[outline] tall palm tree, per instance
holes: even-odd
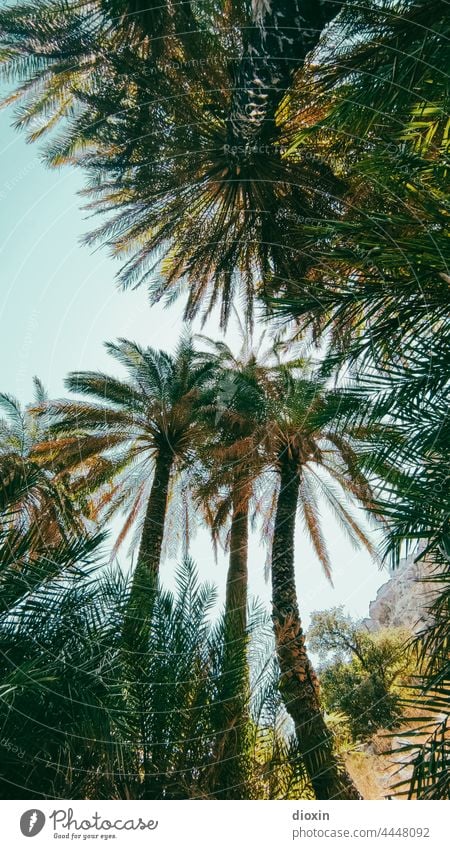
[[[268,456],[277,481],[278,489],[271,558],[272,584],[272,610],[277,653],[280,669],[280,686],[286,708],[293,720],[306,768],[317,798],[358,798],[358,792],[344,769],[340,769],[333,751],[332,736],[327,728],[320,705],[318,682],[306,649],[298,602],[295,575],[295,529],[297,513],[301,516],[305,528],[327,577],[331,580],[331,565],[320,523],[318,496],[322,495],[354,545],[362,544],[371,552],[373,548],[366,534],[353,514],[348,499],[370,506],[373,502],[370,488],[360,469],[356,449],[358,438],[364,438],[364,428],[342,435],[339,430],[337,416],[344,413],[354,402],[345,391],[328,389],[323,380],[316,377],[296,378],[282,368],[270,400],[271,410],[268,431]]]
[[[116,544],[116,549],[134,523],[141,522],[140,539],[130,601],[130,616],[144,616],[149,604],[151,589],[159,572],[166,517],[171,488],[177,474],[192,458],[195,445],[202,437],[203,429],[198,413],[202,403],[202,389],[211,370],[211,362],[195,351],[190,337],[184,336],[173,356],[123,339],[107,345],[108,352],[127,370],[127,379],[123,380],[102,373],[90,372],[74,372],[65,380],[68,389],[93,399],[88,401],[62,400],[45,404],[42,408],[48,422],[47,439],[40,445],[39,454],[70,475],[75,491],[97,493],[96,515],[105,522],[122,510],[126,510],[126,519]]]
[[[337,15],[344,4],[342,0],[327,0],[323,3],[318,0],[275,0],[270,4],[256,0],[252,5],[252,20],[243,37],[243,53],[235,69],[233,93],[231,101],[228,126],[228,142],[232,148],[231,155],[241,164],[245,156],[251,156],[251,147],[260,140],[269,139],[273,141],[273,132],[277,109],[292,84],[294,74],[303,67],[307,56],[317,45],[327,24]]]
[[[252,345],[241,324],[241,348],[236,356],[226,343],[216,341],[204,336],[197,337],[208,345],[208,354],[214,363],[214,379],[210,387],[211,403],[204,409],[209,418],[210,434],[204,450],[199,445],[199,456],[203,464],[204,477],[200,479],[197,492],[200,502],[206,505],[206,517],[216,542],[229,521],[229,531],[225,540],[230,553],[226,593],[226,609],[233,613],[242,632],[246,627],[248,539],[248,528],[252,502],[257,494],[255,486],[264,466],[261,449],[265,418],[265,390],[272,352],[261,354],[262,338],[257,345]]]
[[[196,495],[211,528],[215,545],[227,525],[226,546],[229,551],[225,606],[225,637],[220,690],[222,709],[218,714],[219,731],[216,742],[217,782],[223,798],[248,798],[248,765],[249,747],[248,726],[250,690],[249,670],[246,661],[248,645],[248,560],[249,520],[256,493],[256,483],[263,467],[260,445],[263,432],[265,367],[249,344],[242,327],[242,348],[236,357],[226,344],[202,337],[214,362],[214,379],[211,386],[211,402],[205,409],[209,424],[209,439],[198,449],[200,472]]]
[[[64,135],[51,138],[47,153],[51,163],[78,162],[91,178],[91,204],[109,214],[107,222],[89,237],[114,242],[117,253],[131,253],[120,274],[122,284],[147,283],[155,300],[180,290],[180,281],[188,281],[187,319],[203,308],[207,313],[220,299],[223,324],[228,320],[233,299],[239,292],[245,297],[248,322],[253,320],[253,301],[263,288],[269,270],[281,279],[288,274],[293,245],[286,239],[286,220],[289,214],[298,222],[332,215],[344,186],[323,159],[320,151],[286,155],[290,141],[284,130],[289,109],[285,96],[295,84],[294,77],[318,43],[326,25],[341,10],[341,2],[314,0],[276,0],[271,4],[255,4],[251,14],[244,3],[197,7],[188,3],[144,9],[120,0],[90,4],[48,4],[0,12],[0,36],[5,48],[3,64],[7,75],[24,75],[25,83],[14,95],[26,99],[18,114],[18,123],[25,127],[32,121],[34,139],[66,117]],[[157,46],[164,44],[167,62],[158,65]],[[162,249],[166,255],[161,274],[155,275]],[[205,56],[205,68],[192,64],[199,55]],[[182,27],[176,23],[178,13],[184,18]]]
[[[223,363],[229,363],[231,368],[224,374],[231,379],[222,384],[223,402],[217,406],[220,416],[217,429],[216,446],[208,449],[214,459],[214,449],[221,465],[218,480],[229,487],[215,517],[216,529],[231,511],[230,545],[235,542],[240,554],[235,559],[231,550],[227,584],[227,604],[230,618],[234,615],[234,633],[238,633],[243,621],[235,619],[245,602],[247,590],[247,535],[250,500],[259,477],[265,479],[266,501],[272,503],[274,525],[272,549],[272,593],[274,625],[285,705],[295,722],[298,740],[315,793],[320,798],[358,796],[346,771],[339,769],[332,750],[333,745],[321,711],[316,678],[305,649],[297,601],[294,568],[294,534],[296,512],[300,511],[314,548],[327,576],[331,578],[331,565],[321,530],[318,509],[318,495],[323,495],[355,546],[363,544],[373,552],[370,541],[354,515],[348,500],[358,500],[365,505],[372,504],[371,490],[359,468],[355,451],[356,439],[342,436],[337,427],[337,414],[347,412],[358,403],[345,392],[326,390],[324,379],[298,377],[298,361],[281,365],[263,365],[252,353],[247,362],[234,358],[227,346],[220,344],[217,348]],[[204,488],[217,486],[217,470]],[[360,424],[354,434],[362,438],[365,432]],[[269,498],[266,490],[274,488],[276,496]],[[292,642],[292,628],[297,636],[297,646]],[[237,589],[233,594],[231,580],[236,581]],[[241,496],[243,483],[246,497]]]
[[[81,81],[90,83],[85,91],[94,94],[101,80],[94,75],[108,68],[108,50],[113,49],[131,63],[133,54],[150,64],[164,55],[166,65],[192,56],[201,44],[212,49],[219,47],[224,54],[222,80],[226,80],[229,88],[227,141],[231,145],[241,147],[258,140],[272,135],[276,112],[297,71],[302,68],[308,55],[317,45],[328,23],[338,15],[344,3],[340,0],[276,0],[271,4],[255,2],[250,11],[244,1],[222,8],[215,3],[207,4],[200,10],[186,0],[174,6],[169,3],[143,3],[130,0],[97,0],[86,2],[52,2],[23,3],[1,11],[0,32],[6,51],[2,60],[8,71],[19,75],[34,74],[16,94],[21,97],[37,86],[40,96],[36,104],[28,103],[21,117],[25,127],[32,111],[43,120],[43,127],[48,130],[57,118],[67,117],[84,90],[76,85]],[[231,67],[227,67],[228,51],[234,45],[237,49]],[[185,76],[185,83],[190,75],[197,83],[196,65],[192,65]],[[251,152],[242,149],[231,154],[241,160]],[[57,114],[44,114],[49,106],[56,107],[59,96]],[[129,74],[139,70],[130,64]],[[217,38],[218,25],[224,28]],[[138,75],[134,83],[143,85]]]

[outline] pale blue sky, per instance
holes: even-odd
[[[79,243],[90,227],[77,192],[82,186],[82,175],[69,168],[51,172],[41,164],[38,145],[26,145],[23,135],[11,129],[10,110],[0,113],[0,314],[1,318],[0,353],[0,390],[15,394],[24,404],[30,400],[33,375],[38,374],[53,398],[64,394],[63,379],[67,372],[80,369],[113,370],[118,368],[104,350],[102,341],[124,336],[154,347],[171,348],[176,341],[182,326],[182,302],[168,309],[149,306],[146,290],[120,292],[113,279],[119,265],[102,248],[94,252]],[[378,587],[387,577],[365,552],[355,552],[343,537],[331,516],[323,511],[326,535],[333,562],[334,589],[326,582],[300,527],[297,542],[297,576],[300,604],[306,620],[311,611],[343,603],[352,615],[365,616]],[[216,567],[206,532],[200,532],[193,543],[192,553],[201,575],[218,584],[222,599],[227,561],[222,556]],[[250,591],[268,602],[270,594],[264,579],[264,552],[257,539],[252,538],[250,555]],[[172,581],[173,562],[163,566],[163,577],[169,585]],[[212,322],[205,330],[211,337],[218,334],[217,326]]]

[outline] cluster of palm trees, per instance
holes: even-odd
[[[55,577],[56,549],[64,550],[60,573],[75,569],[74,546],[88,551],[93,537],[120,511],[127,516],[113,553],[133,528],[134,570],[123,604],[114,655],[126,681],[149,680],[148,654],[161,607],[160,568],[169,515],[178,498],[191,500],[216,540],[229,546],[229,562],[213,740],[204,730],[205,750],[216,769],[213,785],[222,797],[246,797],[254,720],[248,664],[247,559],[250,520],[263,516],[271,551],[272,617],[281,698],[292,721],[306,788],[317,798],[358,798],[358,792],[336,753],[321,707],[318,683],[305,647],[294,570],[295,517],[300,516],[327,576],[331,567],[319,514],[319,498],[325,498],[354,543],[372,547],[351,506],[356,503],[387,523],[387,548],[398,558],[406,541],[427,539],[427,553],[448,570],[448,523],[445,389],[449,365],[447,202],[445,191],[448,163],[446,4],[440,0],[365,0],[356,7],[336,0],[276,0],[272,3],[129,3],[124,0],[50,0],[15,5],[0,12],[0,58],[7,76],[21,80],[6,102],[17,101],[17,123],[34,140],[47,136],[45,157],[54,167],[68,163],[85,170],[88,207],[102,219],[86,240],[106,242],[125,261],[119,276],[123,286],[146,284],[153,301],[186,295],[185,319],[217,309],[224,329],[238,298],[249,337],[258,314],[283,332],[288,356],[262,355],[247,341],[238,358],[223,344],[185,336],[172,356],[122,339],[107,348],[128,375],[123,379],[93,372],[70,374],[66,387],[84,400],[47,401],[38,383],[36,403],[23,413],[13,398],[2,396],[8,417],[1,434],[5,552],[18,548],[19,569],[5,557],[5,585],[33,590]],[[154,751],[144,743],[151,699],[140,691],[136,711],[143,723],[137,768],[144,794],[167,793],[169,768],[162,770],[165,790],[154,788]],[[289,348],[297,339],[319,347],[319,365],[290,357]],[[420,781],[429,794],[448,779],[448,751],[443,744],[435,778]],[[437,685],[425,659],[423,690]],[[438,683],[445,688],[450,669],[443,658]],[[418,769],[431,760],[421,748]]]
[[[225,618],[227,632],[225,666],[232,671],[247,633],[247,573],[249,517],[264,497],[273,513],[272,572],[274,633],[281,675],[280,685],[287,712],[292,716],[310,780],[319,797],[340,796],[342,776],[333,755],[331,738],[323,720],[314,672],[306,653],[297,600],[294,570],[295,517],[299,511],[325,572],[330,576],[330,563],[319,519],[318,496],[325,496],[355,544],[372,545],[352,513],[351,501],[371,506],[372,492],[357,459],[357,445],[364,445],[365,431],[360,425],[354,433],[348,424],[348,411],[361,405],[349,390],[325,389],[325,381],[303,370],[299,377],[297,363],[262,363],[250,349],[238,360],[224,344],[211,344],[208,352],[196,348],[191,337],[184,337],[173,356],[124,340],[108,345],[109,352],[127,368],[127,380],[97,373],[73,373],[67,380],[67,387],[90,400],[46,401],[43,396],[25,415],[34,425],[35,439],[24,446],[22,455],[5,443],[2,463],[23,462],[36,468],[53,494],[68,486],[72,496],[72,512],[77,510],[102,527],[115,513],[126,511],[126,520],[113,551],[133,525],[137,528],[135,566],[123,629],[123,646],[130,656],[144,650],[149,634],[169,505],[173,506],[180,480],[202,511],[214,534],[229,526],[229,558]],[[247,709],[246,685],[241,679],[226,700],[229,712],[240,702],[241,712]],[[221,760],[239,759],[235,733],[227,733]],[[347,415],[346,434],[339,430],[339,416]],[[233,387],[224,406],[224,384],[228,381]],[[17,411],[19,405],[9,398],[10,407]],[[58,502],[50,495],[55,510]]]

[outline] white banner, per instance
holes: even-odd
[[[9,849],[30,844],[37,849],[78,844],[98,847],[107,845],[123,849],[145,846],[149,849],[177,849],[183,847],[197,849],[282,849],[289,847],[375,847],[388,849],[408,845],[413,849],[443,849],[449,845],[449,809],[446,802],[384,801],[327,802],[261,801],[38,801],[35,808],[29,800],[0,802],[2,829],[2,847]]]

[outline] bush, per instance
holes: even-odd
[[[310,648],[319,655],[320,663],[319,669],[323,703],[327,711],[341,713],[346,717],[352,739],[368,740],[378,729],[392,728],[399,724],[402,716],[401,699],[402,688],[407,682],[410,672],[411,661],[405,648],[410,636],[406,629],[390,628],[372,632],[343,613],[343,608],[339,607],[331,610],[314,613],[308,636]]]

